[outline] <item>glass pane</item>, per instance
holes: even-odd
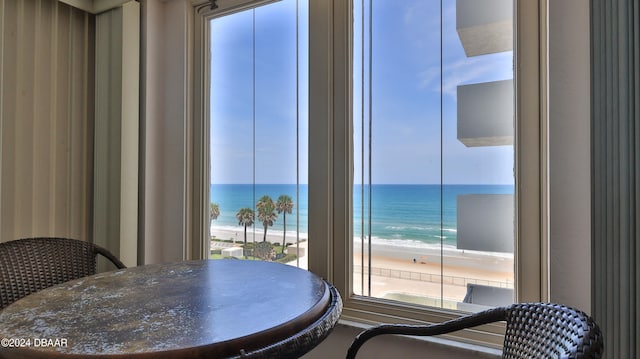
[[[307,106],[307,22],[301,23],[297,19],[306,19],[307,5],[294,0],[287,0],[210,20],[211,56],[210,69],[211,189],[211,259],[233,257],[243,259],[273,260],[306,268],[307,212],[308,133]]]
[[[513,40],[512,2],[503,0],[379,1],[366,0],[355,4],[354,63],[354,294],[424,305],[472,311],[513,302],[514,281],[514,177]]]

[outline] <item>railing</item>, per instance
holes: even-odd
[[[514,288],[514,282],[479,279],[445,275],[431,273],[417,272],[402,270],[371,267],[371,274],[377,276],[402,279],[435,283],[439,283],[466,287],[469,284],[473,284],[490,286],[504,288]],[[361,273],[361,266],[354,266],[354,273]],[[365,274],[369,274],[369,271],[365,268]]]

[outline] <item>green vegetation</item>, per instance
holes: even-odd
[[[209,216],[210,222],[209,227],[210,229],[214,220],[215,220],[219,217],[220,213],[219,205],[217,203],[211,202],[210,203],[210,207]]]
[[[294,203],[290,196],[286,195],[280,195],[275,205],[278,214],[283,213],[283,236],[282,249],[282,253],[284,253],[285,244],[286,238],[286,213],[291,214],[294,207]]]
[[[272,260],[281,263],[286,263],[294,261],[297,259],[296,253],[284,254],[284,248],[278,243],[260,242],[258,243],[249,243],[242,245],[245,259],[250,260]],[[233,257],[222,257],[222,249],[212,249],[210,252],[210,259],[224,259],[231,258],[236,259]],[[211,242],[232,243],[232,240],[214,240]]]
[[[267,231],[269,226],[273,226],[274,223],[278,215],[275,211],[275,205],[273,201],[270,196],[264,195],[257,201],[256,205],[258,212],[258,219],[263,223],[264,229],[263,242],[266,242]]]
[[[236,215],[239,225],[244,226],[244,248],[247,249],[247,227],[253,225],[255,217],[253,210],[250,208],[241,208]],[[245,252],[245,259],[247,259],[246,250]]]
[[[284,250],[286,247],[286,215],[291,214],[295,206],[292,198],[288,195],[280,195],[276,203],[269,195],[264,195],[256,202],[257,217],[264,227],[263,243],[266,243],[268,228],[274,224],[281,212],[283,215],[283,234],[282,245],[273,243],[271,248],[276,253],[280,252],[279,257],[285,257]],[[245,260],[249,258],[247,251],[254,248],[248,245],[247,240],[247,227],[254,225],[256,214],[253,209],[246,207],[241,209],[235,214],[239,225],[244,227],[244,252]],[[214,202],[210,202],[210,210],[209,214],[210,224],[210,228],[220,214],[220,208],[218,204]],[[266,258],[272,258],[266,249],[255,249],[259,250],[263,250],[267,252],[260,252],[260,255]],[[211,240],[231,242],[235,239],[223,240],[212,236]]]
[[[269,242],[263,241],[263,242],[255,244],[253,250],[253,255],[261,259],[261,260],[270,261],[276,257],[276,253],[273,245]]]
[[[295,261],[298,257],[294,254],[288,254],[283,257],[279,259],[277,259],[273,262],[284,263],[284,264]],[[211,256],[210,254],[210,259],[214,260],[227,259],[236,259],[238,258],[232,257],[224,257],[219,253],[216,254],[212,252]],[[255,257],[251,256],[247,256],[247,258],[242,260],[262,260],[262,259]]]
[[[296,260],[297,259],[297,255],[292,253],[291,254],[287,254],[283,257],[279,259],[276,260],[276,262],[283,263],[288,263]]]

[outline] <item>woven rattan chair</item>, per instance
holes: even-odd
[[[96,260],[98,254],[104,256],[118,268],[125,268],[124,264],[106,249],[88,242],[63,238],[29,238],[0,243],[0,310],[17,300],[30,294],[51,286],[96,273]]]
[[[503,349],[502,358],[600,358],[603,350],[603,338],[599,327],[589,316],[582,312],[565,306],[549,303],[522,303],[488,310],[438,324],[430,325],[395,325],[387,324],[374,327],[359,334],[350,347],[347,354],[347,359],[354,359],[359,348],[368,340],[378,335],[385,334],[400,334],[405,335],[428,336],[443,334],[493,322],[506,321],[506,330]]]

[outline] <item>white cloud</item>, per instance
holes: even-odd
[[[419,84],[419,89],[430,88],[437,88],[439,91],[440,83],[440,67],[433,66],[423,71],[418,74]]]
[[[442,31],[440,21],[440,7],[436,3],[428,1],[415,1],[406,5],[403,19],[409,39],[417,51],[416,55],[424,59],[425,69],[417,73],[417,85],[419,89],[430,89],[435,92],[441,92],[455,98],[458,85],[501,80],[512,78],[512,52],[507,52],[467,58],[461,45],[456,29],[456,5],[454,0],[444,4],[442,19]],[[429,52],[440,51],[440,31],[443,36],[444,65],[442,69],[442,90],[441,87],[441,76],[440,61]]]
[[[511,53],[504,53],[487,56],[468,58],[464,58],[454,62],[444,65],[442,72],[443,81],[442,86],[442,92],[455,98],[457,91],[457,86],[467,84],[509,79],[513,77],[512,70]],[[440,92],[440,68],[432,66],[418,74],[419,89],[430,88],[435,92]]]

